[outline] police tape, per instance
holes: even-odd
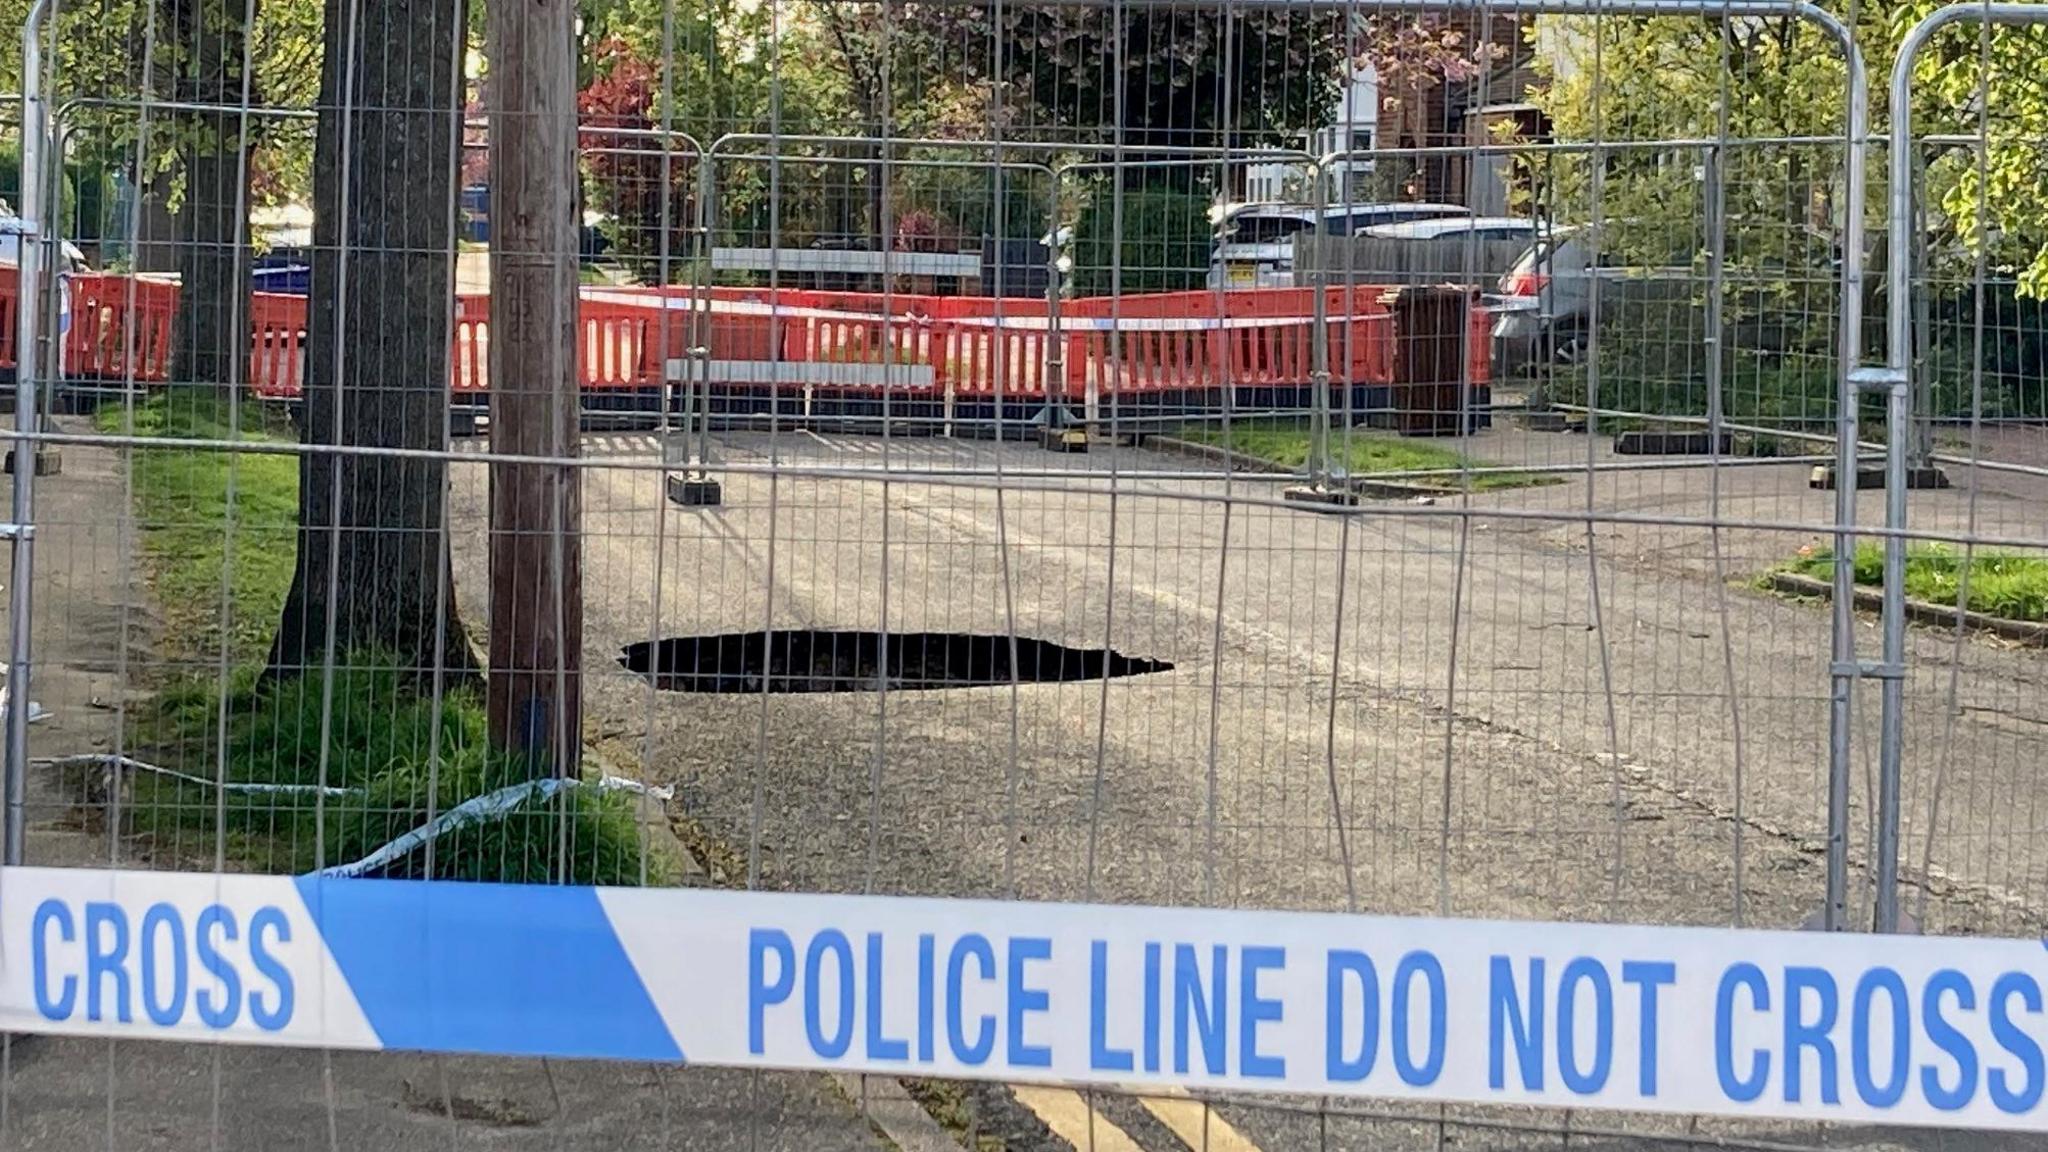
[[[606,773],[593,780],[543,778],[509,785],[453,805],[435,817],[380,846],[356,861],[321,869],[321,875],[341,877],[368,876],[456,829],[504,818],[529,800],[544,800],[561,791],[590,787],[600,792],[623,791],[646,796],[665,805],[674,790]],[[83,754],[34,760],[35,765],[53,769],[99,768],[110,780],[121,771],[140,773],[232,794],[343,799],[367,796],[365,789],[323,785],[209,779],[118,754]]]
[[[80,754],[38,759],[31,762],[40,767],[61,770],[79,768],[100,768],[105,776],[111,780],[118,772],[142,773],[186,784],[220,790],[231,794],[297,796],[338,798],[361,794],[361,790],[322,785],[210,779],[168,768],[125,755],[113,754]]]
[[[605,791],[630,791],[664,803],[673,796],[670,788],[649,786],[627,778],[607,774],[593,781],[547,777],[506,786],[452,806],[435,818],[391,840],[356,861],[323,869],[319,875],[345,878],[369,876],[453,830],[504,818],[530,800],[545,800],[560,792],[584,787]]]
[[[358,1048],[692,1062],[712,1065],[1606,1109],[1755,1118],[2042,1130],[2047,956],[2039,942],[808,895],[13,868],[0,870],[0,1027],[15,1031]]]

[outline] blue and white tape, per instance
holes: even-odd
[[[937,900],[15,868],[0,870],[0,1022],[5,1030],[357,1048],[587,1057],[1028,1081],[1144,1085],[1851,1122],[2045,1130],[2048,954],[2039,941],[1922,938]]]

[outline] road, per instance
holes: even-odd
[[[1755,593],[1741,578],[1823,538],[1832,496],[1805,488],[1802,465],[1603,472],[1541,487],[1422,504],[1390,502],[1343,520],[1272,503],[1275,485],[1224,478],[1184,459],[1134,447],[1055,457],[1024,446],[812,432],[716,436],[728,499],[716,510],[682,510],[662,502],[657,440],[634,432],[586,436],[586,629],[592,732],[618,763],[677,788],[685,827],[722,877],[774,888],[1715,924],[1797,925],[1820,904],[1827,633],[1825,609]],[[659,1148],[864,1149],[885,1147],[850,1094],[822,1077],[590,1064],[34,1040],[15,1046],[0,1081],[0,1148]],[[1909,873],[1936,829],[1926,920],[1933,930],[2038,933],[2045,895],[2033,747],[2047,709],[2038,656],[1928,628],[1911,634],[1907,766]],[[1462,1109],[1320,1108],[1315,1100],[1153,1098],[985,1085],[910,1086],[942,1119],[1018,1152],[1293,1152],[1304,1149],[1670,1147],[1632,1134],[1675,1131],[1668,1119]],[[917,692],[715,696],[656,691],[614,661],[634,641],[773,627],[1007,632],[1173,662],[1173,670],[1119,679]],[[145,618],[119,520],[102,514],[113,454],[72,447],[63,476],[39,488],[46,574],[37,582],[47,747],[106,747],[117,720],[123,629]],[[2031,477],[1981,475],[1975,489],[1916,495],[1916,524],[2043,539],[2045,492]],[[457,583],[471,621],[483,621],[482,462],[454,469]],[[1601,440],[1500,431],[1462,447],[1515,466],[1614,466]],[[1930,1135],[1704,1123],[1695,1134],[1862,1148],[1936,1147]],[[1876,697],[1859,697],[1855,846],[1863,852]],[[38,825],[32,859],[91,863],[96,837]],[[2027,1147],[2020,1139],[1948,1136],[1944,1149]],[[1731,526],[1716,534],[1680,522],[1718,509]],[[1945,780],[1938,822],[1927,817],[1936,775]],[[2000,433],[2003,457],[2039,448]],[[1586,507],[1642,521],[1574,519]],[[1587,559],[1599,557],[1597,615]]]
[[[1025,446],[825,432],[718,435],[727,501],[711,511],[664,504],[654,437],[617,431],[586,436],[586,628],[592,732],[619,764],[676,787],[686,828],[723,878],[776,888],[1714,924],[1797,925],[1820,905],[1827,631],[1825,609],[1756,593],[1741,578],[1823,538],[1832,496],[1805,488],[1802,465],[1601,472],[1542,487],[1423,503],[1384,502],[1343,520],[1272,503],[1276,485],[1224,478],[1184,459],[1134,447],[1055,457]],[[0,1082],[0,1148],[885,1148],[852,1094],[821,1077],[591,1064],[34,1040],[15,1047]],[[2047,708],[2038,655],[1917,627],[1911,634],[1907,766],[1909,879],[1934,828],[1930,929],[2037,934],[2045,895],[2034,746]],[[1451,1109],[1441,1130],[1434,1112],[1289,1100],[1156,1098],[989,1085],[910,1086],[942,1119],[1018,1152],[1251,1152],[1563,1146],[1651,1147],[1668,1119]],[[1173,662],[1173,670],[1119,679],[917,692],[715,696],[656,691],[614,662],[622,647],[645,639],[780,627],[1006,632]],[[38,588],[45,746],[104,747],[113,734],[122,631],[149,613],[122,573],[130,546],[103,507],[113,454],[73,447],[63,476],[39,488],[47,564]],[[1915,524],[2042,539],[2047,494],[2032,477],[1981,475],[1975,489],[1915,495]],[[1462,446],[1495,462],[1564,468],[1621,464],[1596,439],[1502,431]],[[454,470],[457,582],[471,621],[481,621],[484,468],[466,461]],[[1696,1134],[1861,1148],[1935,1147],[1928,1135],[1702,1123]],[[1863,852],[1876,697],[1859,697],[1854,849]],[[95,837],[38,824],[31,858],[92,864]],[[1594,615],[1584,508],[1612,518],[1594,525],[1600,608]],[[1948,1136],[1945,1149],[2027,1147],[2020,1139]],[[1718,509],[1731,526],[1716,534],[1681,522]],[[2015,459],[2039,445],[1999,433],[1998,454]],[[1939,820],[1927,818],[1935,776],[1944,778]]]
[[[726,432],[713,438],[726,496],[717,509],[681,510],[663,502],[656,440],[636,433],[591,435],[584,491],[587,701],[592,732],[616,758],[677,789],[682,811],[733,881],[808,890],[1721,925],[1797,926],[1822,905],[1829,647],[1826,609],[1754,592],[1743,578],[1823,539],[1834,496],[1806,488],[1804,464],[1599,472],[1546,487],[1369,507],[1367,516],[1332,517],[1277,503],[1275,486],[1221,478],[1130,480],[1112,496],[1107,477],[1188,472],[1188,461],[1137,447],[1058,457],[1021,445],[808,432]],[[1931,930],[2037,934],[2047,903],[2035,780],[2024,751],[2047,713],[2039,657],[1935,629],[1914,629],[1910,646],[1906,846],[1911,879],[1934,831],[1924,920]],[[656,691],[615,661],[633,642],[774,628],[1008,633],[1172,662],[1172,671],[1108,680],[932,691],[707,695]],[[992,1094],[974,1111],[1071,1144],[1114,1125],[1151,1152],[1177,1146],[1158,1110],[1121,1097],[1095,1107],[1029,1093]],[[1228,1102],[1217,1113],[1258,1148],[1434,1146],[1435,1125],[1358,1121],[1356,1137],[1331,1136],[1312,1112]],[[2043,536],[2038,481],[1986,478],[1973,501],[1959,490],[1916,498],[1916,523]],[[456,582],[470,620],[483,620],[484,468],[464,465],[455,474]],[[1497,432],[1470,447],[1507,464],[1584,463],[1585,437]],[[1859,692],[1852,852],[1865,852],[1877,707]],[[1716,533],[1682,522],[1718,510],[1733,526]],[[1636,519],[1586,524],[1585,508]]]

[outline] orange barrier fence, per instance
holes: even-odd
[[[133,380],[140,383],[157,383],[168,379],[178,292],[176,283],[142,277],[84,273],[68,278],[71,295],[71,327],[64,340],[66,373],[104,380]],[[14,319],[10,314],[4,341],[4,358],[9,365],[15,361]],[[19,272],[11,268],[6,270],[8,304],[13,303]]]
[[[19,292],[18,272],[12,268],[0,268],[0,366],[12,370],[16,364],[15,350],[18,318]]]
[[[1101,396],[1308,385],[1313,377],[1315,288],[1175,292],[1061,301],[1056,323],[1043,299],[713,288],[708,312],[690,288],[587,288],[579,302],[578,337],[582,386],[593,391],[647,388],[661,383],[670,363],[685,360],[701,336],[714,384],[854,391],[932,393],[969,398],[1060,396],[1078,400],[1092,388]],[[168,379],[178,292],[175,282],[90,273],[69,278],[73,320],[63,342],[66,376],[89,381],[158,383]],[[1384,385],[1393,379],[1398,333],[1379,286],[1325,288],[1327,363],[1335,385]],[[250,387],[262,396],[291,399],[304,389],[307,302],[304,296],[257,293],[250,298]],[[451,337],[451,387],[460,394],[488,390],[489,298],[466,294],[457,298]],[[1490,313],[1476,307],[1470,314],[1470,379],[1481,384],[1491,380]],[[0,267],[0,368],[13,364],[16,274]]]
[[[285,398],[295,397],[302,391],[304,380],[306,298],[301,296],[265,293],[252,294],[250,318],[252,334],[252,356],[248,377],[254,391],[266,397]]]

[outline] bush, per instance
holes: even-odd
[[[2013,279],[1994,279],[1985,283],[1981,311],[1974,288],[1952,285],[1934,293],[1929,305],[1931,330],[1927,370],[1932,386],[1931,410],[1936,418],[1966,419],[1972,411],[1978,366],[1981,362],[1983,415],[1987,418],[2041,418],[2048,412],[2048,301],[2021,298]],[[1981,358],[1978,352],[1980,318],[1982,329]]]
[[[1207,214],[1212,200],[1204,193],[1166,189],[1127,189],[1122,196],[1121,245],[1117,243],[1115,193],[1106,183],[1087,201],[1074,227],[1072,291],[1082,296],[1197,289],[1204,286],[1215,236]]]
[[[194,839],[224,828],[239,855],[260,870],[302,871],[355,861],[466,801],[530,781],[528,765],[489,748],[482,701],[472,685],[451,688],[436,709],[425,684],[387,659],[355,652],[333,675],[331,700],[321,673],[250,687],[247,680],[228,689],[226,748],[216,757],[213,737],[221,701],[209,684],[170,689],[159,700],[154,736],[171,768],[209,778],[217,760],[236,781],[346,790],[323,798],[303,793],[227,792],[217,798],[211,787],[146,774],[137,777],[131,818],[138,833]],[[380,876],[468,880],[638,884],[644,863],[650,880],[669,879],[673,863],[643,843],[634,796],[581,786],[525,798],[504,815],[447,828],[435,839],[431,855],[421,846],[374,872]]]
[[[113,219],[115,200],[111,171],[106,164],[95,161],[70,160],[63,165],[65,186],[61,195],[61,229],[66,239],[88,244],[99,242],[109,228],[120,228],[123,222]],[[20,206],[20,154],[18,142],[0,145],[0,196],[17,212]]]
[[[1706,417],[1710,397],[1704,308],[1694,299],[1676,297],[1657,299],[1618,299],[1601,314],[1597,352],[1600,369],[1597,397],[1592,397],[1590,375],[1582,366],[1556,372],[1553,399],[1570,405],[1585,405],[1594,398],[1602,411],[1633,413],[1652,423],[1658,417]],[[1726,324],[1722,337],[1721,411],[1730,422],[1796,429],[1831,424],[1835,414],[1838,388],[1832,324],[1815,322],[1808,313],[1795,313],[1795,322],[1780,322],[1750,309]],[[1882,421],[1882,404],[1866,406],[1863,417]]]

